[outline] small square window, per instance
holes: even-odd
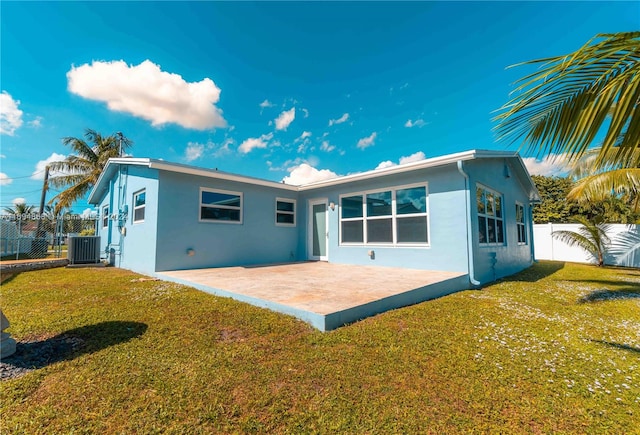
[[[295,226],[295,209],[296,201],[290,199],[276,198],[276,225],[281,226]]]

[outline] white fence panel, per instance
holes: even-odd
[[[534,255],[537,260],[552,260],[585,263],[593,263],[595,259],[585,251],[578,247],[570,247],[565,243],[552,237],[553,231],[578,231],[580,224],[535,224],[533,229],[534,233]],[[612,241],[605,257],[605,264],[632,267],[640,267],[640,225],[611,224],[607,234]]]

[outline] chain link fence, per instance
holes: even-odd
[[[68,237],[82,235],[95,235],[97,221],[96,218],[70,214],[54,216],[45,214],[30,213],[19,215],[2,215],[0,221],[0,260],[40,259],[45,258],[66,258]]]

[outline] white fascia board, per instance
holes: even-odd
[[[515,157],[518,153],[511,152],[474,150],[442,156],[376,170],[369,171],[302,185],[300,187],[300,191],[305,191],[323,187],[328,187],[354,181],[366,180],[383,176],[397,174],[455,163],[460,160],[470,160],[478,158],[498,158]]]
[[[292,191],[299,191],[296,186],[250,177],[237,175],[229,173],[218,171],[214,169],[207,169],[155,160],[149,160],[148,168],[162,170],[200,176],[238,182]]]

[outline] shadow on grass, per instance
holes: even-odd
[[[537,262],[532,266],[514,275],[499,280],[502,281],[529,282],[536,282],[553,274],[564,268],[565,262],[549,261],[540,261],[542,262]]]
[[[0,283],[2,284],[6,284],[12,281],[20,272],[7,272],[4,271],[0,272]]]
[[[590,339],[590,341],[601,344],[618,349],[625,350],[637,353],[640,353],[640,348],[631,346],[624,344],[617,343],[605,341],[602,340]]]
[[[578,300],[579,303],[599,302],[603,301],[627,299],[640,299],[640,288],[628,286],[614,290],[606,289],[597,290],[589,293]]]
[[[24,369],[38,369],[60,361],[73,359],[81,355],[98,351],[117,344],[126,342],[145,333],[148,326],[143,323],[127,321],[109,321],[73,329],[44,340],[31,342],[18,342],[15,354],[3,359],[1,363]]]

